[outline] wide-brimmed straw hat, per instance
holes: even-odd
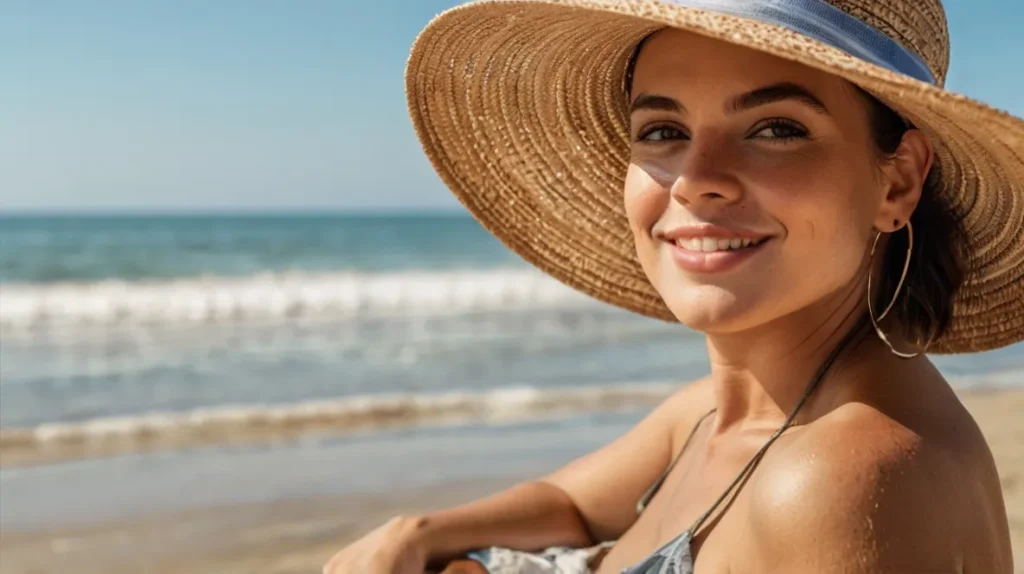
[[[663,320],[675,320],[639,265],[621,196],[630,155],[625,74],[637,43],[657,29],[672,27],[758,50],[840,76],[874,95],[932,138],[945,192],[959,214],[969,243],[966,280],[955,299],[952,323],[944,335],[933,343],[929,352],[948,353],[988,350],[1024,339],[1024,121],[943,88],[949,60],[949,36],[940,0],[501,0],[467,3],[435,17],[415,41],[406,69],[407,102],[415,129],[430,161],[448,187],[486,229],[526,260],[558,280],[607,303]]]

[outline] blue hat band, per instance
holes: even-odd
[[[822,0],[667,0],[671,3],[691,8],[726,14],[781,26],[843,51],[862,60],[933,85],[938,83],[931,71],[919,56],[885,34],[853,16]]]

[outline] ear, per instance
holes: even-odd
[[[903,138],[892,159],[886,160],[882,166],[883,180],[886,187],[886,193],[875,221],[875,228],[881,232],[890,233],[902,228],[909,219],[920,200],[924,184],[934,161],[934,154],[931,142],[919,129],[911,129],[904,134]]]

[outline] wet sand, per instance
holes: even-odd
[[[264,503],[248,503],[178,512],[159,512],[143,517],[58,529],[38,529],[31,532],[8,529],[0,532],[0,574],[74,572],[78,574],[140,572],[157,574],[186,573],[236,574],[249,573],[317,573],[328,557],[347,542],[395,514],[420,512],[470,500],[529,477],[508,472],[495,476],[378,493],[315,497]],[[997,461],[1008,510],[1018,574],[1024,572],[1024,494],[1024,391],[968,392],[963,399],[983,429]],[[553,462],[549,459],[530,470],[530,475]]]
[[[7,574],[67,573],[84,574],[144,573],[160,574],[181,573],[241,574],[246,573],[319,573],[324,562],[346,542],[401,512],[420,512],[481,496],[514,483],[511,477],[506,480],[487,480],[455,484],[387,495],[334,497],[311,500],[213,508],[49,532],[0,534],[0,572]]]

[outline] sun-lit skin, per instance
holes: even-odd
[[[630,162],[622,196],[642,269],[681,323],[706,335],[711,373],[682,387],[623,436],[543,477],[455,508],[395,519],[335,555],[323,571],[333,574],[420,574],[429,562],[449,574],[486,572],[479,563],[464,559],[466,550],[493,546],[530,551],[553,546],[586,547],[602,541],[615,541],[594,572],[618,574],[682,534],[709,508],[792,412],[828,354],[865,314],[869,250],[877,233],[904,232],[934,160],[930,141],[918,130],[908,130],[893,157],[880,157],[870,132],[869,107],[863,94],[840,78],[768,55],[678,31],[660,31],[648,39],[637,57],[630,94]],[[734,498],[696,533],[691,544],[697,574],[824,574],[1012,573],[1009,533],[998,473],[983,436],[948,384],[925,356],[903,361],[869,331],[844,352],[800,411],[798,420],[772,445]],[[661,488],[638,517],[636,503],[670,466]]]
[[[920,132],[910,132],[901,150],[905,160],[884,164],[873,150],[866,105],[854,88],[839,78],[795,64],[681,32],[664,30],[646,41],[634,71],[630,120],[631,162],[625,184],[625,205],[643,269],[672,312],[686,325],[709,334],[731,334],[760,329],[786,329],[784,323],[821,324],[826,317],[862,300],[850,296],[866,286],[866,254],[876,231],[893,232],[895,221],[906,222],[920,197],[921,183],[931,163],[931,148]],[[755,255],[724,273],[691,273],[677,265],[665,235],[678,227],[709,224],[768,238]],[[778,102],[767,96],[735,110],[735,99],[743,94],[781,84]],[[809,97],[784,97],[800,88]]]

